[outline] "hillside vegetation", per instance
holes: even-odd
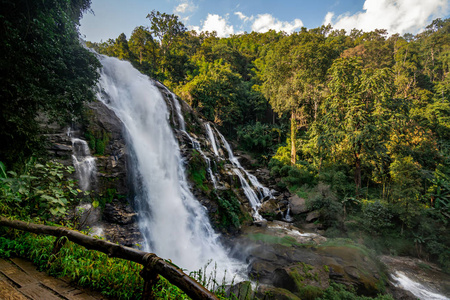
[[[420,34],[390,35],[383,29],[370,32],[335,30],[329,26],[300,30],[289,35],[282,32],[246,33],[219,39],[215,33],[197,33],[186,29],[177,16],[153,11],[148,15],[149,27],[137,26],[128,40],[124,33],[103,43],[86,43],[98,52],[129,61],[144,73],[163,82],[206,118],[216,123],[227,135],[236,139],[242,149],[254,153],[262,165],[270,166],[272,176],[283,179],[279,182],[280,189],[287,188],[308,200],[310,208],[321,211],[321,221],[326,227],[328,236],[351,237],[387,253],[417,256],[437,260],[448,269],[450,260],[448,228],[450,217],[450,74],[450,20],[436,19]]]

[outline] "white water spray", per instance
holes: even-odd
[[[185,122],[181,109],[181,107],[177,99],[175,94],[165,87],[166,86],[161,85],[171,96],[172,103],[175,108],[175,110],[177,114],[179,126],[180,131],[184,133],[188,138],[191,142],[193,149],[197,150],[202,156],[207,165],[207,171],[213,184],[214,189],[217,189],[218,185],[217,184],[217,180],[211,169],[211,162],[209,158],[205,155],[201,148],[201,146],[199,142],[194,138],[185,130],[186,126],[185,127]]]
[[[72,144],[73,153],[72,158],[74,167],[76,171],[76,174],[79,180],[79,185],[81,189],[85,191],[89,190],[91,186],[91,182],[95,182],[96,178],[96,167],[95,158],[91,156],[87,142],[78,138],[71,138]],[[68,130],[68,136],[70,133]]]
[[[206,123],[205,125],[207,132],[208,137],[210,141],[215,155],[218,156],[219,156],[218,150],[214,134],[213,133],[211,127],[209,123]]]
[[[259,214],[258,210],[261,206],[261,201],[265,196],[273,197],[269,189],[260,184],[256,177],[244,169],[236,157],[235,157],[229,144],[225,138],[221,133],[217,131],[218,134],[222,142],[228,153],[229,159],[235,168],[233,170],[235,174],[239,177],[244,193],[249,201],[254,212],[252,217],[256,220],[263,220],[262,216]],[[245,178],[246,175],[252,185],[251,187]],[[261,195],[259,196],[256,194],[255,189]]]
[[[408,291],[410,291],[413,295],[422,300],[450,300],[450,298],[440,294],[427,288],[423,285],[413,280],[408,277],[402,272],[396,270],[395,274],[392,274],[393,279],[396,281],[396,286]]]
[[[230,278],[235,274],[239,273],[243,274],[242,265],[228,258],[227,253],[218,240],[218,236],[211,227],[204,207],[197,201],[189,190],[178,145],[168,121],[168,113],[166,104],[158,88],[151,82],[147,76],[141,74],[128,63],[117,59],[101,56],[100,60],[103,65],[99,86],[98,98],[114,111],[124,124],[131,149],[132,167],[137,174],[136,201],[140,207],[139,214],[139,225],[144,237],[144,250],[154,252],[158,255],[171,260],[176,264],[191,271],[200,269],[210,260],[217,262],[219,274],[226,272]]]

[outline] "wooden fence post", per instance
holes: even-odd
[[[66,241],[68,240],[66,236],[60,236],[62,237],[57,237],[57,238],[54,243],[54,248],[53,246],[52,252],[48,260],[47,265],[49,267],[55,261],[56,257],[56,256],[64,245],[65,245]]]
[[[144,255],[143,260],[145,262],[144,267],[140,274],[144,281],[144,285],[143,289],[142,300],[154,300],[155,296],[153,292],[153,286],[158,282],[159,278],[159,276],[154,267],[154,262],[152,259],[156,257],[156,255],[152,253],[148,253]]]

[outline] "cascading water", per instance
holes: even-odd
[[[243,189],[245,194],[249,201],[254,212],[253,216],[255,220],[261,220],[263,219],[257,210],[260,208],[262,199],[267,196],[272,197],[272,195],[267,187],[265,187],[261,184],[259,182],[256,177],[249,173],[242,166],[238,160],[234,155],[229,144],[225,138],[221,133],[217,131],[218,134],[222,142],[228,153],[229,159],[234,167],[233,171],[239,178]],[[249,179],[253,187],[253,189],[245,178],[245,176]],[[257,190],[260,195],[260,197],[256,194],[255,189]]]
[[[211,127],[209,123],[206,123],[205,125],[208,137],[210,141],[215,155],[218,156],[219,156],[218,150],[214,134],[213,133]]]
[[[144,238],[144,250],[154,252],[158,255],[172,260],[176,264],[189,270],[197,270],[205,266],[210,259],[217,263],[218,272],[225,272],[229,276],[239,273],[244,274],[244,265],[229,258],[227,253],[218,240],[218,236],[212,228],[206,213],[206,209],[195,199],[189,189],[178,145],[168,121],[169,117],[166,104],[158,88],[145,76],[132,67],[130,63],[107,57],[101,55],[100,60],[103,65],[99,86],[98,98],[117,114],[126,128],[132,167],[136,173],[137,183],[135,200],[138,205],[139,225]]]
[[[91,156],[87,142],[81,139],[77,138],[71,138],[72,144],[73,153],[72,158],[74,167],[76,171],[76,174],[79,180],[79,185],[81,189],[85,191],[89,190],[91,186],[91,182],[95,182],[96,178],[96,167],[95,158]],[[68,131],[68,135],[70,135],[70,131]]]
[[[207,165],[207,171],[213,184],[214,189],[218,189],[217,180],[215,176],[212,171],[211,166],[211,162],[210,160],[204,153],[200,148],[199,150],[198,150],[200,154],[201,154],[205,161]]]
[[[217,180],[211,169],[211,162],[210,160],[204,153],[201,149],[200,143],[195,139],[185,130],[186,126],[185,127],[185,122],[181,109],[180,105],[174,93],[173,93],[164,86],[162,84],[162,86],[171,96],[172,103],[175,108],[176,113],[178,118],[179,130],[185,134],[189,139],[191,141],[192,147],[200,153],[205,161],[207,165],[207,171],[213,184],[214,189],[217,189]]]
[[[392,277],[396,283],[395,284],[396,286],[408,291],[410,291],[413,295],[419,299],[424,300],[449,300],[449,298],[434,291],[415,281],[411,279],[402,272],[396,270],[395,274],[392,274]]]

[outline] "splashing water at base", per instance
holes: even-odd
[[[145,76],[132,67],[130,63],[103,56],[99,58],[103,65],[99,86],[98,98],[114,111],[125,125],[128,140],[131,150],[131,163],[136,175],[136,195],[135,200],[138,207],[140,229],[144,237],[144,250],[154,252],[158,255],[171,260],[180,267],[193,271],[204,267],[210,259],[217,263],[218,279],[222,279],[225,272],[230,280],[235,274],[244,274],[245,265],[229,258],[226,251],[218,240],[218,236],[211,227],[206,210],[190,192],[178,145],[168,121],[168,112],[165,101],[156,86]]]

